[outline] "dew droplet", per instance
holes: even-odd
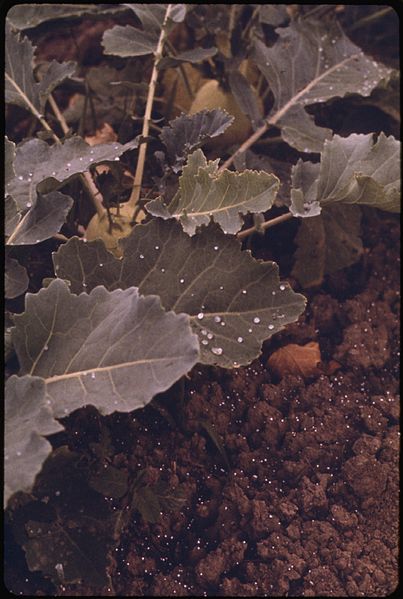
[[[222,286],[220,286],[219,289],[222,290],[225,288]]]
[[[181,285],[182,284],[186,281],[182,278],[180,280]]]
[[[212,333],[208,333],[207,336],[207,337],[209,340],[213,339],[214,335]]]
[[[279,288],[280,288],[281,291],[284,291],[286,288],[284,284],[281,284]]]
[[[161,272],[164,273],[165,271],[165,269],[163,268],[161,268]]]
[[[139,257],[140,259],[144,259],[144,255],[142,254],[140,254]]]
[[[237,339],[238,342],[241,343],[243,342],[243,339],[240,335]]]
[[[218,251],[219,247],[220,246],[214,246],[214,250],[217,251]]]
[[[115,161],[119,161],[121,159],[119,157],[115,157],[114,159]]]
[[[200,321],[201,320],[204,318],[204,314],[205,313],[202,312],[198,313],[197,317]]]
[[[48,345],[45,345],[44,347],[44,351],[47,351],[48,349]]]
[[[157,244],[155,247],[155,250],[159,250],[159,246]]]
[[[273,296],[277,294],[276,293],[275,291],[272,291],[272,294]]]
[[[207,331],[204,329],[202,329],[201,332],[202,335],[206,336],[207,335]]]
[[[274,325],[273,324],[269,324],[268,327],[269,330],[273,330],[274,329]]]
[[[242,291],[243,294],[247,294],[247,292],[244,288]]]
[[[103,263],[100,263],[99,266],[102,267],[103,267]]]
[[[214,321],[217,323],[220,323],[221,321],[221,317],[217,315],[217,316],[214,317]]]
[[[200,342],[204,345],[208,345],[208,340],[204,339]]]
[[[260,322],[260,318],[258,317],[254,317],[253,321],[255,324],[259,324]]]
[[[53,171],[52,174],[54,176],[56,176],[56,171]]]
[[[251,328],[249,328],[248,331],[250,333],[252,333],[253,332]]]
[[[225,321],[221,321],[220,325],[221,323],[221,326],[225,326],[226,322],[225,324]]]
[[[221,355],[223,353],[223,349],[220,347],[215,347],[211,348],[212,353],[216,355]]]
[[[17,451],[16,454],[19,458],[22,454],[21,451]]]
[[[94,150],[90,150],[90,154],[94,154]]]
[[[71,163],[67,163],[67,167],[70,168],[71,167]]]
[[[95,372],[92,372],[91,374],[91,378],[94,379],[96,378]]]
[[[27,202],[26,207],[29,208],[33,205],[32,204],[31,202]]]

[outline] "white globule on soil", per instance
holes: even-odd
[[[109,208],[113,223],[116,225],[109,233],[110,225],[107,213],[101,216],[95,214],[90,221],[87,227],[85,237],[88,242],[97,239],[102,239],[107,249],[113,253],[117,257],[122,257],[122,251],[118,243],[118,240],[129,235],[132,230],[131,220],[132,222],[133,209],[128,203],[120,204],[118,215],[116,207]],[[136,222],[140,222],[144,216],[144,212],[140,211],[136,218]]]

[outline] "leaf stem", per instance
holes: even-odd
[[[258,228],[265,230],[269,228],[293,218],[293,215],[290,211],[279,216],[264,222]],[[247,237],[258,230],[257,227],[253,226],[238,233],[237,236],[240,240]]]
[[[80,175],[82,182],[86,188],[92,200],[97,213],[100,218],[105,214],[106,210],[103,205],[103,198],[101,193],[98,189],[90,173],[87,171]],[[65,136],[69,133],[69,128],[66,121],[51,93],[48,99],[51,107],[61,127]],[[56,136],[57,143],[60,143],[60,139]]]
[[[149,84],[148,93],[144,117],[141,138],[147,138],[149,133],[150,123],[154,98],[158,76],[158,63],[162,56],[166,33],[168,19],[173,5],[168,3],[166,11],[154,57],[154,64]],[[147,147],[147,142],[143,142],[140,146],[135,175],[131,194],[128,203],[133,212],[140,197]]]

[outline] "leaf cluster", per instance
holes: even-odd
[[[259,357],[263,342],[300,317],[307,299],[280,278],[277,263],[258,260],[242,244],[243,237],[273,225],[265,219],[275,204],[283,206],[284,218],[299,219],[293,275],[302,289],[321,284],[325,275],[355,263],[363,252],[360,229],[362,205],[391,212],[400,211],[400,143],[392,135],[354,132],[342,137],[314,120],[315,107],[352,97],[380,103],[396,83],[396,72],[368,56],[350,40],[339,24],[294,16],[283,6],[260,5],[223,7],[155,4],[120,5],[44,5],[24,11],[18,5],[9,12],[6,29],[6,102],[30,114],[40,131],[17,144],[10,135],[5,138],[5,177],[6,297],[10,302],[25,295],[25,308],[7,313],[7,355],[15,357],[19,368],[6,382],[5,502],[14,501],[20,491],[46,497],[46,484],[62,485],[56,471],[64,464],[74,480],[89,487],[89,495],[107,524],[91,526],[91,513],[75,511],[73,486],[43,517],[25,523],[22,538],[30,569],[40,569],[56,582],[87,580],[99,587],[108,583],[106,556],[120,526],[107,508],[106,495],[120,502],[131,493],[130,507],[151,523],[156,523],[162,511],[181,508],[185,497],[180,486],[172,490],[165,483],[147,484],[141,471],[131,488],[127,473],[113,466],[104,456],[80,475],[77,455],[65,448],[54,452],[47,436],[63,430],[60,420],[79,408],[92,404],[102,415],[139,409],[192,370],[196,363],[235,369]],[[114,141],[92,145],[67,124],[51,94],[68,83],[88,88],[76,75],[77,64],[51,61],[38,79],[35,73],[35,49],[29,37],[20,32],[50,21],[92,14],[98,18],[116,13],[130,15],[130,24],[113,26],[105,31],[101,43],[109,71],[97,89],[99,106],[112,87],[129,90],[135,100],[130,113],[124,93],[119,98],[119,108],[135,122],[135,104],[143,92],[156,86],[154,75],[173,67],[184,76],[183,64],[197,65],[220,76],[220,85],[229,87],[240,109],[249,116],[255,132],[222,164],[219,158],[209,159],[209,143],[233,125],[234,117],[220,108],[181,115],[159,127],[158,119],[150,119],[154,129],[128,139],[122,130]],[[17,259],[35,245],[51,239],[60,244],[52,256],[54,274],[37,293],[32,293],[30,274]],[[259,158],[249,147],[274,130],[296,160],[275,172],[290,172],[289,181],[281,180],[270,166],[282,162],[277,155]],[[240,65],[246,59],[256,69],[265,115],[262,119]],[[155,61],[150,86],[128,80],[132,65],[141,70],[144,55]],[[175,32],[183,26],[200,46],[174,50]],[[103,222],[119,251],[112,253],[99,231],[89,237],[94,216]],[[140,164],[148,143],[157,151],[145,157],[146,186],[130,174],[134,163]],[[124,176],[144,190],[137,205],[125,199]],[[107,192],[100,202],[102,176],[118,197],[112,211]],[[226,462],[226,454],[210,423],[201,423]],[[71,530],[64,525],[69,508],[80,523]],[[95,543],[100,550],[91,557],[87,548]],[[148,91],[146,110],[150,110],[153,98]],[[126,228],[119,226],[124,213]]]

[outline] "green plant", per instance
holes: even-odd
[[[262,25],[272,19],[262,4],[255,9],[243,34],[230,24],[232,50],[240,38],[240,55],[225,56],[215,46],[174,53],[166,36],[186,18],[197,20],[197,10],[185,5],[124,5],[137,16],[142,28],[118,25],[103,33],[104,54],[132,60],[149,54],[153,56],[141,132],[127,143],[113,142],[91,146],[70,129],[52,94],[55,89],[74,74],[75,64],[50,62],[38,82],[33,67],[34,50],[30,40],[15,30],[33,26],[49,18],[49,8],[26,23],[16,9],[7,21],[6,101],[31,113],[43,130],[17,144],[5,137],[5,168],[6,298],[13,299],[28,291],[29,278],[21,260],[30,247],[53,238],[61,244],[53,254],[55,280],[47,279],[38,293],[26,293],[23,314],[7,314],[8,356],[17,356],[19,373],[10,375],[6,384],[5,502],[20,491],[31,492],[52,449],[46,436],[64,429],[59,419],[90,403],[103,414],[140,409],[190,371],[198,363],[232,369],[249,363],[260,355],[263,342],[299,318],[306,305],[305,296],[294,292],[288,282],[280,282],[278,265],[257,260],[240,244],[242,239],[294,217],[300,219],[293,275],[303,289],[320,283],[325,275],[357,262],[363,250],[359,232],[361,204],[393,212],[399,211],[399,143],[393,136],[353,133],[344,138],[317,124],[306,108],[354,93],[367,98],[376,87],[392,81],[392,70],[372,60],[350,41],[335,21],[325,25],[311,19],[296,19],[276,30],[278,38],[270,48],[262,36]],[[249,99],[241,105],[256,130],[225,162],[207,159],[200,147],[229,128],[234,119],[220,108],[177,117],[159,131],[161,176],[153,183],[159,197],[142,197],[143,178],[154,158],[147,156],[159,71],[188,62],[221,74],[236,96]],[[280,190],[284,182],[271,172],[246,168],[247,151],[271,127],[277,127],[283,141],[313,162],[300,157],[292,167],[289,199]],[[161,508],[181,506],[181,493],[170,495],[164,485],[142,486],[139,479],[130,490],[140,512],[154,522]],[[96,212],[85,222],[93,240],[59,232],[80,202],[74,187],[76,178]],[[234,75],[246,54],[261,72],[260,87],[273,104],[264,119],[246,78]],[[110,205],[94,167],[106,164],[119,198]],[[135,155],[136,166],[131,189],[118,184]],[[56,545],[64,533],[54,521],[48,526]],[[275,206],[282,206],[284,213],[276,218],[261,219]],[[105,484],[92,473],[90,488],[105,490]],[[42,569],[31,555],[31,565],[55,576],[53,563]],[[76,566],[63,574],[71,581],[80,578]],[[203,425],[221,453],[226,453],[204,421]],[[81,13],[67,8],[58,18]],[[136,218],[142,209],[148,213],[143,224]],[[106,245],[106,237],[116,239],[116,246]],[[255,218],[254,225],[246,228],[249,214]],[[108,476],[120,476],[109,467]],[[234,162],[238,171],[228,169]]]

